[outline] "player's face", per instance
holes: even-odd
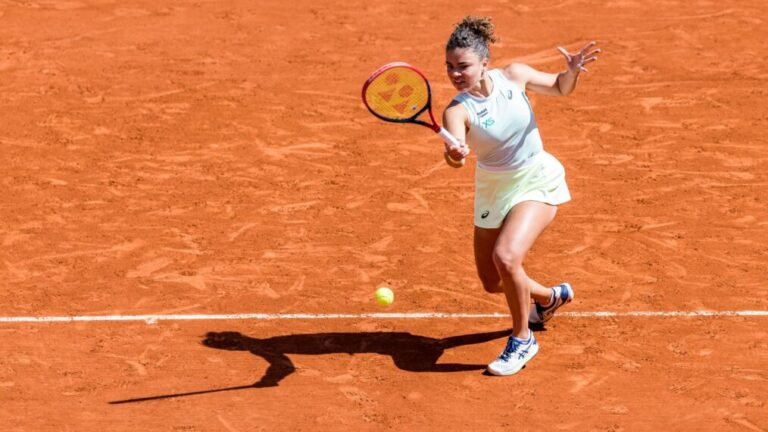
[[[456,48],[446,51],[446,65],[448,77],[455,88],[460,91],[467,91],[479,86],[482,75],[488,63],[488,59],[480,57],[475,51],[470,48]]]

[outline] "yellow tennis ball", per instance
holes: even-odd
[[[375,298],[377,302],[381,305],[389,305],[393,303],[394,299],[394,293],[390,288],[386,287],[381,287],[376,290],[375,294]]]

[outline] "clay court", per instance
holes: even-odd
[[[764,0],[661,2],[572,0],[549,2],[491,0],[481,3],[452,2],[170,1],[0,1],[0,371],[0,429],[6,431],[511,430],[632,431],[661,430],[768,431],[768,146],[768,30]],[[473,159],[459,171],[443,163],[441,140],[425,128],[380,122],[360,102],[360,88],[371,71],[395,59],[417,65],[431,78],[436,111],[440,113],[455,93],[444,73],[444,46],[453,24],[468,14],[492,16],[502,41],[491,48],[495,67],[517,60],[554,73],[565,68],[557,45],[574,50],[594,38],[604,52],[567,99],[530,94],[546,149],[564,163],[573,196],[527,257],[527,273],[546,284],[571,281],[577,298],[536,334],[542,351],[520,374],[503,378],[484,376],[482,368],[500,352],[511,325],[503,297],[485,293],[475,273],[472,252]],[[397,300],[386,309],[373,301],[375,288],[391,285]]]

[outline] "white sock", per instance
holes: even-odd
[[[524,339],[516,337],[513,336],[514,339],[520,342],[525,345],[530,344],[532,337],[532,332],[533,331],[529,330],[529,335],[527,339]]]

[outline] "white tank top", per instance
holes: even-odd
[[[526,166],[530,159],[543,150],[543,145],[531,106],[524,91],[504,76],[502,70],[494,69],[487,72],[494,85],[489,97],[480,97],[464,92],[456,96],[454,100],[462,104],[468,112],[470,125],[466,141],[477,157],[479,167],[490,171],[506,171],[518,169]]]

